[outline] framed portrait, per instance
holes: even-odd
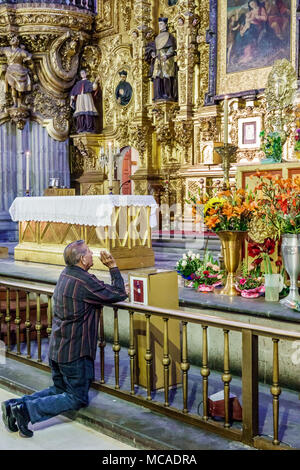
[[[298,47],[296,37],[296,0],[210,0],[210,7],[211,16],[210,33],[206,41],[210,43],[210,76],[209,95],[208,99],[212,100],[213,90],[215,91],[215,96],[232,95],[243,92],[263,90],[266,85],[268,76],[275,61],[281,59],[287,59],[296,67],[296,57]],[[216,60],[216,68],[212,67],[214,55]]]
[[[238,120],[238,147],[241,149],[254,149],[260,147],[260,139],[259,135],[261,131],[261,117],[254,117],[252,118],[242,118]]]

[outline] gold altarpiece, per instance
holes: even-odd
[[[158,203],[182,204],[188,192],[197,192],[201,178],[209,185],[224,174],[214,147],[223,141],[223,100],[222,77],[218,76],[216,93],[220,93],[220,99],[208,106],[203,106],[209,87],[209,53],[208,34],[211,30],[210,0],[180,0],[173,6],[168,6],[168,0],[97,0],[97,12],[76,8],[75,0],[71,5],[40,3],[1,4],[0,46],[8,46],[10,34],[17,34],[21,44],[32,56],[35,73],[31,92],[25,94],[22,107],[14,110],[5,93],[0,91],[0,123],[11,120],[21,129],[28,119],[38,121],[54,139],[63,141],[69,138],[72,143],[70,154],[71,180],[78,194],[107,194],[107,176],[98,161],[99,149],[109,142],[122,148],[129,146],[135,148],[138,153],[137,170],[133,177],[135,194],[153,194]],[[149,66],[144,58],[146,45],[158,34],[158,20],[160,16],[168,17],[170,31],[177,40],[178,102],[153,101],[152,83],[149,77]],[[229,134],[231,143],[238,147],[236,162],[229,175],[234,179],[237,166],[255,163],[259,164],[260,147],[246,148],[240,145],[240,122],[250,118],[256,120],[263,130],[267,113],[264,91],[267,69],[260,87],[262,91],[229,97]],[[101,92],[101,130],[95,134],[76,134],[69,104],[69,91],[78,78],[78,70],[86,68],[90,81],[99,76]],[[133,91],[132,98],[126,106],[121,106],[114,97],[120,70],[125,70]],[[224,2],[216,1],[219,11],[217,20],[219,45],[217,59],[218,65],[222,59],[222,37],[226,37],[226,23],[223,18]],[[291,63],[296,65],[296,0],[291,0]],[[285,146],[285,160],[295,161],[293,153],[293,133],[296,119],[290,119],[288,126],[289,137]],[[235,91],[253,89],[254,84],[248,86],[243,75],[235,75]],[[2,79],[5,69],[5,58],[0,56]],[[295,109],[290,112],[295,116]]]

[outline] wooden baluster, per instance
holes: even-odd
[[[103,311],[103,307],[100,308],[99,325],[99,338],[100,358],[100,383],[104,384],[105,382],[104,374],[105,366],[105,361],[104,363],[105,357],[105,347],[106,345],[104,333],[104,328]]]
[[[188,361],[187,348],[187,322],[182,322],[182,356],[181,369],[183,373],[183,412],[188,414],[188,371],[190,367],[190,365]]]
[[[10,351],[11,349],[11,342],[10,333],[11,333],[10,329],[11,325],[10,323],[12,318],[10,314],[10,288],[6,288],[6,312],[5,321],[7,325],[7,351]]]
[[[130,392],[133,396],[135,392],[134,388],[135,380],[135,360],[136,352],[134,342],[134,332],[133,319],[134,311],[130,310],[129,311],[129,343],[130,341],[129,347],[128,354],[130,358],[130,371],[131,387],[131,391]]]
[[[121,348],[120,345],[119,340],[119,336],[118,315],[118,308],[114,307],[114,338],[113,349],[114,353],[115,371],[115,388],[118,389],[120,388],[119,383],[119,352]]]
[[[278,346],[279,340],[272,337],[273,345],[273,383],[271,388],[271,392],[273,396],[273,425],[274,433],[273,444],[277,445],[281,444],[278,438],[279,418],[279,396],[281,393],[281,389],[279,386],[279,367]]]
[[[242,397],[243,409],[242,413],[243,423],[243,442],[253,446],[253,438],[259,434],[259,404],[258,381],[258,336],[254,334],[251,330],[244,330],[242,332]]]
[[[30,333],[31,329],[30,314],[30,293],[28,292],[26,292],[26,319],[25,323],[26,329],[26,333],[27,353],[27,358],[31,358],[31,340]]]
[[[147,388],[147,400],[151,400],[152,399],[151,394],[151,369],[153,356],[151,350],[150,326],[150,321],[151,315],[149,314],[145,314],[146,320],[146,351],[145,355],[146,365]]]
[[[168,318],[163,318],[164,324],[164,338],[163,355],[163,359],[162,363],[164,368],[164,388],[165,406],[169,406],[169,368],[170,364],[169,349],[168,326]]]
[[[47,298],[48,298],[47,315],[47,331],[48,337],[49,339],[52,331],[52,302],[51,295],[48,295]]]
[[[208,420],[209,416],[208,415],[208,378],[210,374],[210,370],[208,366],[208,354],[207,331],[207,326],[202,326],[203,332],[202,358],[202,363],[201,374],[203,378],[203,418],[204,420]]]
[[[42,361],[41,356],[41,315],[40,298],[40,294],[36,294],[36,322],[35,327],[37,334],[37,338],[38,356],[37,361],[40,362]]]
[[[230,382],[232,378],[230,374],[229,363],[230,365],[229,356],[229,330],[223,330],[224,332],[224,374],[222,375],[222,379],[224,383],[224,397],[225,417],[224,427],[229,429],[230,425],[229,406],[230,399]]]
[[[20,313],[20,307],[19,294],[19,290],[17,290],[16,293],[16,317],[14,322],[16,326],[16,330],[17,348],[17,355],[19,355],[21,354],[20,347],[20,326],[21,322]]]

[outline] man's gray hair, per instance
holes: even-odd
[[[73,266],[78,264],[80,260],[81,256],[83,256],[86,254],[87,248],[85,245],[85,241],[83,240],[78,240],[73,242],[66,246],[64,250],[64,256],[65,264],[68,266]]]

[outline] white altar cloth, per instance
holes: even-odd
[[[13,221],[40,221],[65,223],[94,226],[111,226],[111,217],[114,207],[127,206],[151,207],[150,216],[150,228],[157,226],[156,210],[158,206],[153,196],[131,195],[94,195],[92,196],[61,196],[57,197],[53,196],[33,197],[17,197],[13,202],[9,210],[9,212]]]

